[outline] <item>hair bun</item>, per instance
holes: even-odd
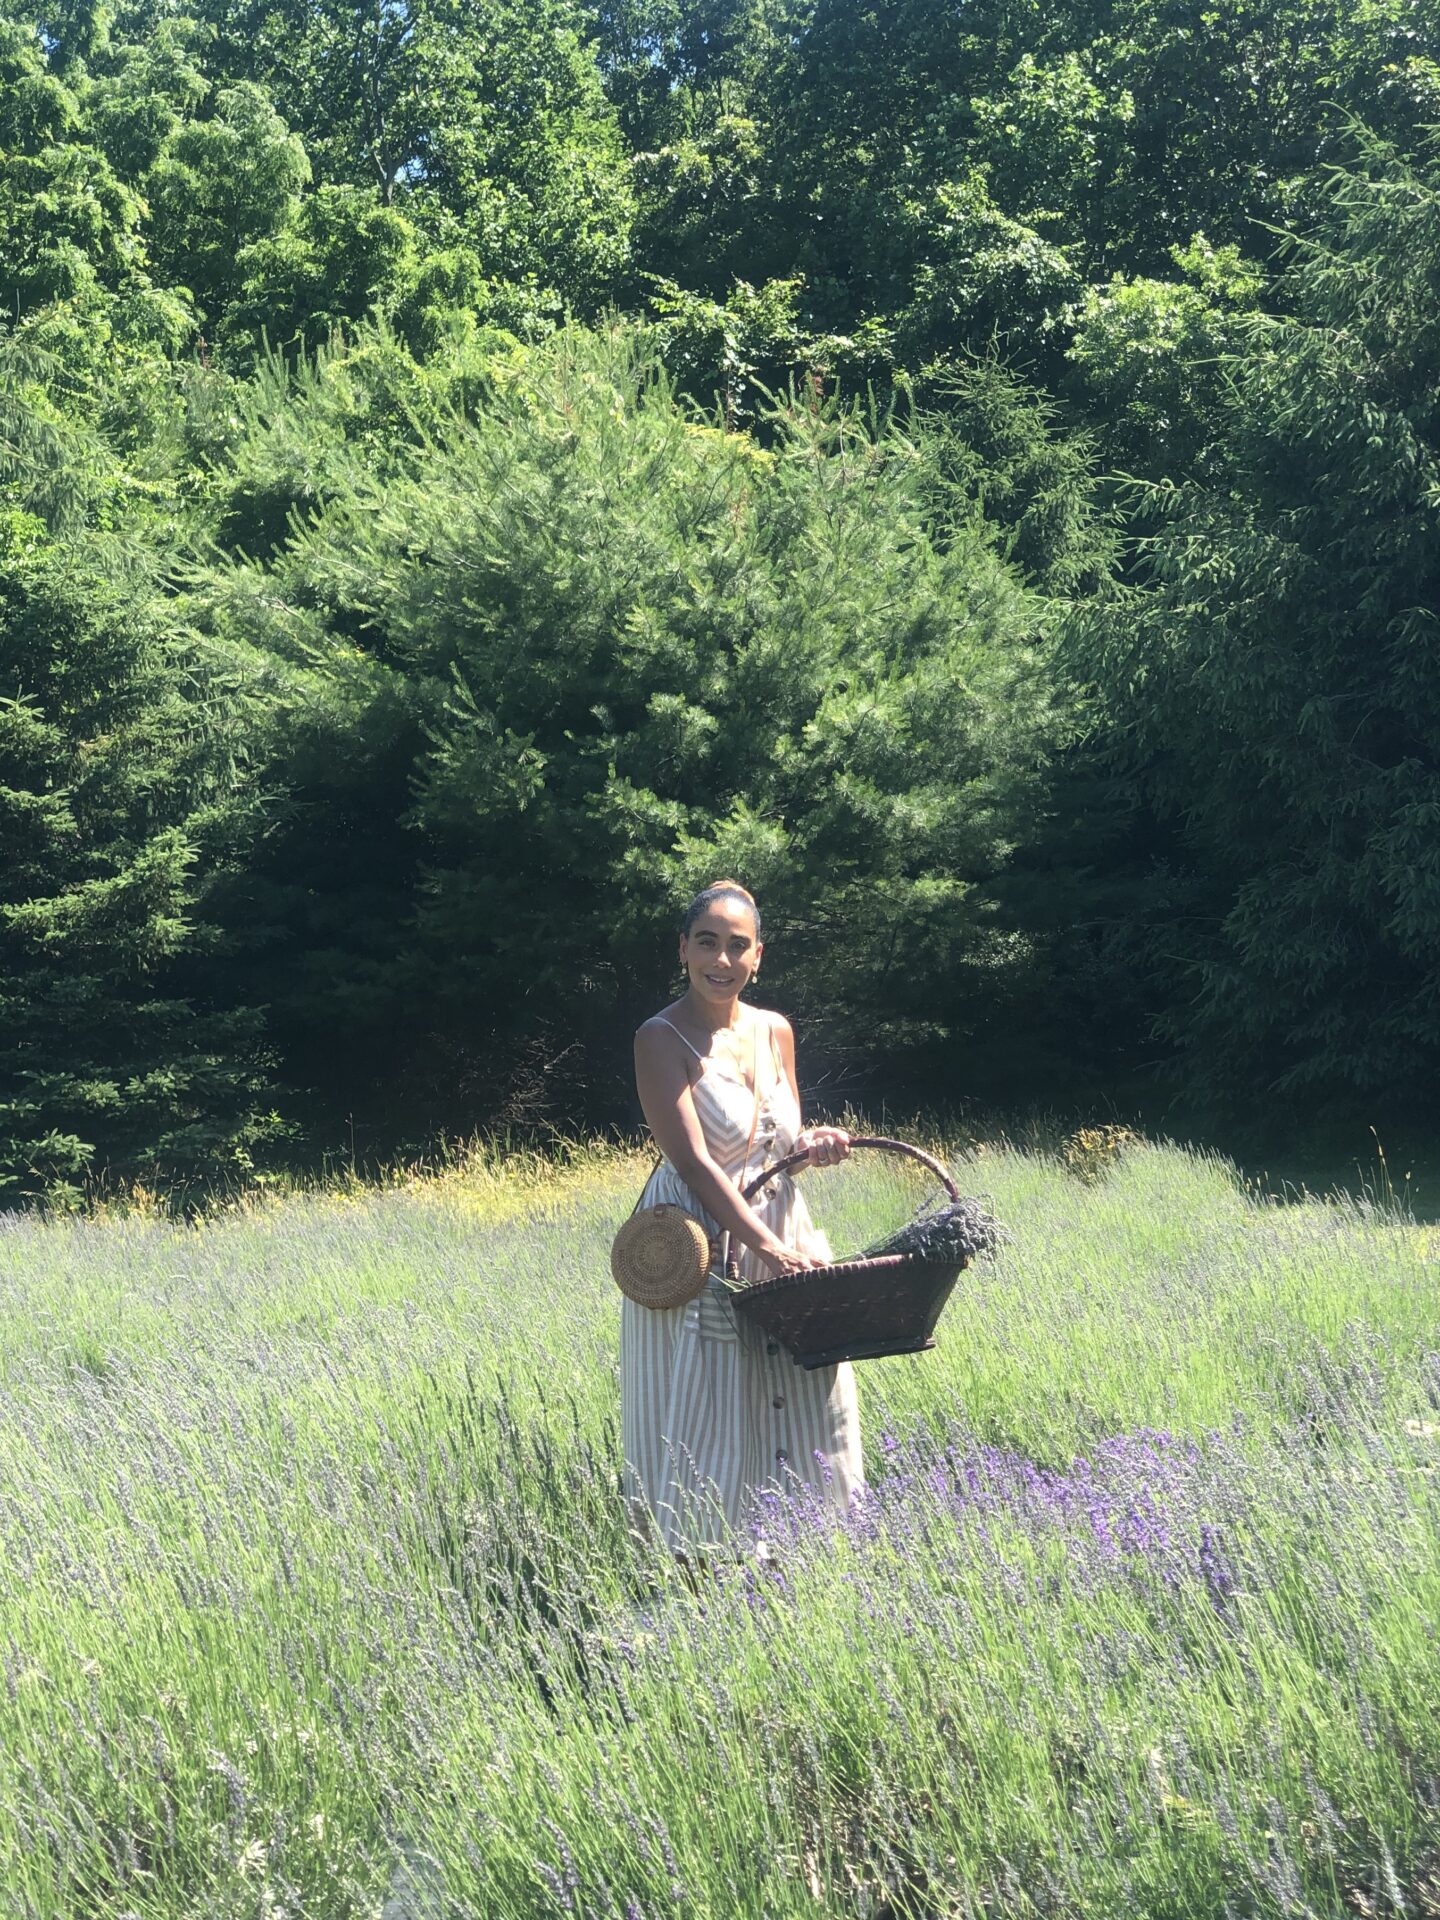
[[[711,908],[717,900],[726,896],[741,899],[749,908],[754,919],[757,940],[761,937],[762,927],[760,911],[753,895],[738,881],[727,878],[715,881],[696,894],[687,907],[681,921],[681,934],[688,935],[699,917]]]

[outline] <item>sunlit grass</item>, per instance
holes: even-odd
[[[872,1498],[838,1533],[795,1504],[767,1516],[780,1556],[694,1595],[650,1546],[627,1533],[617,1493],[617,1305],[606,1254],[645,1162],[600,1149],[555,1165],[477,1160],[427,1178],[248,1202],[191,1227],[133,1210],[97,1220],[0,1222],[0,1649],[6,1690],[0,1760],[0,1910],[35,1920],[441,1915],[715,1916],[1194,1915],[1439,1911],[1440,1691],[1440,1264],[1431,1231],[1354,1202],[1262,1203],[1221,1162],[1168,1147],[1128,1152],[1093,1186],[1044,1155],[997,1147],[957,1164],[963,1190],[984,1193],[1012,1238],[960,1281],[934,1353],[859,1368]],[[909,1172],[875,1156],[808,1180],[811,1205],[843,1252],[895,1224],[919,1194]]]

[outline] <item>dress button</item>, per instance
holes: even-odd
[[[777,1396],[772,1399],[772,1405],[775,1410],[779,1410],[783,1409],[785,1403],[783,1397]]]
[[[778,1462],[783,1463],[787,1460],[788,1455],[785,1449],[777,1449],[775,1457]]]
[[[766,1347],[766,1354],[774,1356],[778,1351],[778,1343],[772,1340],[767,1342]]]

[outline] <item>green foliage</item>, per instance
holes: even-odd
[[[777,52],[776,31],[785,24],[785,9],[765,0],[600,0],[593,10],[600,62],[609,97],[615,101],[625,136],[641,154],[704,131],[733,112],[736,102],[752,93],[765,67]]]
[[[451,0],[427,0],[387,12],[336,0],[289,11],[262,0],[205,0],[196,13],[216,28],[215,62],[238,79],[258,81],[304,139],[320,181],[376,192],[382,204],[410,212],[441,247],[469,246],[487,277],[515,289],[509,318],[540,319],[570,305],[593,308],[605,299],[626,264],[631,208],[625,156],[585,38],[585,16],[572,0],[494,0],[458,8]]]
[[[931,479],[929,521],[940,529],[979,511],[991,524],[1008,560],[1054,602],[1091,591],[1113,566],[1116,549],[1115,533],[1090,484],[1094,452],[1088,434],[1064,430],[1055,402],[1020,379],[998,356],[981,358],[940,360],[926,367],[909,389],[917,450]]]
[[[304,798],[295,833],[270,841],[278,878],[307,873],[304,920],[336,929],[318,948],[300,924],[281,999],[308,1023],[372,1049],[443,1033],[452,1068],[492,1100],[515,1072],[514,1040],[548,1033],[604,1059],[665,984],[664,927],[687,890],[719,870],[739,870],[777,906],[776,971],[791,1002],[839,1047],[903,1049],[966,1027],[965,1002],[998,959],[983,892],[1021,829],[1037,760],[1055,723],[1034,656],[1038,610],[962,515],[937,539],[926,530],[933,478],[907,437],[840,406],[787,401],[767,418],[768,449],[687,416],[641,336],[620,329],[601,339],[570,332],[514,367],[499,366],[473,422],[456,421],[381,477],[354,466],[258,582],[248,569],[217,582],[216,618],[231,632],[288,651],[309,677],[294,748]],[[394,888],[369,947],[380,889]]]
[[[1078,277],[1063,248],[1050,243],[1031,225],[1006,214],[995,204],[983,173],[973,169],[959,179],[940,181],[920,205],[888,223],[893,236],[910,228],[916,252],[923,247],[927,256],[917,266],[898,326],[902,349],[911,362],[937,347],[979,350],[997,338],[1013,353],[1033,331],[1048,326],[1078,287]]]
[[[368,475],[372,483],[389,484],[417,443],[434,434],[488,382],[490,371],[521,353],[519,343],[500,329],[468,328],[444,339],[423,368],[392,329],[382,323],[357,329],[353,340],[336,339],[313,356],[293,363],[273,351],[244,379],[213,369],[187,382],[172,458],[192,475],[190,490],[201,515],[201,529],[228,553],[264,558],[285,544],[297,522],[304,523],[333,498]],[[450,314],[440,305],[450,281],[443,260],[433,281],[420,280],[400,312],[417,327],[436,326]],[[417,305],[426,292],[434,293],[436,305]]]
[[[1334,148],[1337,102],[1412,141],[1434,90],[1435,35],[1403,0],[1355,10],[1332,0],[1232,0],[1204,15],[1136,0],[1102,11],[1070,0],[1019,10],[988,1],[939,14],[924,0],[857,9],[846,0],[717,1],[637,0],[599,11],[606,77],[637,151],[638,239],[651,270],[718,301],[736,281],[801,283],[806,294],[796,319],[804,333],[850,336],[866,323],[886,326],[904,368],[1001,334],[1011,351],[1058,381],[1067,307],[1109,280],[1164,277],[1192,234],[1252,256],[1262,246],[1258,223],[1288,219],[1318,161]]]
[[[1201,480],[1144,490],[1137,580],[1079,609],[1066,647],[1073,673],[1097,686],[1110,757],[1125,768],[1164,837],[1164,854],[1117,934],[1146,972],[1162,1030],[1174,1038],[1197,1081],[1226,1088],[1259,1082],[1315,1094],[1357,1089],[1370,1099],[1424,1095],[1440,1062],[1440,868],[1440,715],[1434,670],[1440,578],[1435,502],[1440,489],[1440,187],[1373,138],[1361,138],[1357,165],[1330,174],[1323,227],[1294,246],[1283,290],[1288,314],[1252,318],[1226,361],[1222,419]]]
[[[167,279],[186,288],[213,325],[239,288],[244,250],[284,227],[296,211],[300,191],[311,173],[302,142],[288,129],[260,88],[246,81],[220,91],[213,116],[177,128],[146,179],[152,210],[152,252],[157,270]]]
[[[988,1032],[1004,1090],[1050,1092],[1065,1061],[1114,1073],[1152,1021],[1194,1082],[1217,1088],[1420,1085],[1432,1052],[1428,550],[1436,276],[1425,182],[1405,174],[1440,115],[1440,38],[1409,0],[1223,0],[1205,14],[1174,6],[822,0],[429,0],[378,12],[346,0],[15,0],[0,16],[0,513],[24,562],[73,595],[73,637],[137,619],[133,684],[166,715],[211,681],[177,638],[198,618],[276,690],[275,757],[237,781],[236,849],[209,866],[157,841],[146,899],[195,899],[236,944],[155,957],[177,1003],[257,1007],[324,1134],[354,1108],[394,1131],[544,1110],[558,1058],[614,1113],[616,1031],[657,990],[656,929],[691,876],[735,864],[789,905],[787,994],[843,1049],[949,1073],[955,1055],[924,1037]],[[34,856],[33,898],[62,900],[80,883],[63,834]],[[1358,111],[1382,141],[1349,187],[1329,173]],[[97,537],[128,558],[101,606]],[[113,1072],[141,1075],[135,1036],[115,1039]],[[1145,515],[1140,545],[1116,545],[1125,513]],[[151,1066],[182,1046],[158,1024]]]
[[[514,319],[516,302],[507,290],[486,279],[477,255],[469,246],[435,249],[412,219],[395,207],[383,205],[372,189],[323,185],[300,202],[288,226],[246,248],[238,259],[245,281],[225,317],[222,339],[232,366],[252,361],[265,345],[312,351],[366,318],[390,322],[416,360],[446,362],[487,336],[497,344],[503,329],[487,323],[496,313]]]
[[[0,20],[0,207],[0,246],[5,306],[11,318],[22,318],[53,302],[89,303],[104,287],[112,290],[139,265],[141,203],[115,174],[102,154],[72,138],[80,118],[75,96],[47,70],[36,35],[12,21]]]
[[[200,1007],[184,991],[185,963],[214,951],[215,929],[205,918],[206,892],[244,845],[244,706],[224,664],[188,646],[163,604],[112,548],[56,550],[45,541],[38,522],[13,515],[0,537],[0,833],[6,849],[0,901],[0,1204],[28,1196],[66,1197],[93,1173],[118,1178],[251,1167],[254,1151],[276,1128],[256,1105],[264,1084],[256,1014]]]
[[[1107,284],[1090,287],[1072,315],[1074,338],[1067,357],[1076,369],[1087,415],[1097,421],[1108,459],[1130,473],[1182,473],[1191,470],[1200,452],[1219,429],[1225,384],[1225,359],[1241,337],[1240,317],[1254,310],[1264,285],[1263,275],[1231,246],[1216,249],[1198,234],[1187,247],[1173,249],[1173,258],[1186,277],[1182,282],[1116,275]]]
[[[11,506],[61,532],[83,525],[108,487],[112,463],[107,448],[85,425],[72,419],[62,405],[66,384],[64,363],[38,344],[33,330],[22,330],[19,338],[0,339],[0,488]]]
[[[238,342],[264,338],[277,345],[315,348],[340,327],[391,305],[414,278],[417,247],[414,226],[398,210],[383,205],[373,189],[323,185],[297,205],[293,217],[282,229],[252,243],[238,256],[244,284],[226,316],[226,333]]]
[[[751,422],[767,402],[771,387],[783,387],[799,368],[809,389],[819,393],[830,378],[851,390],[867,372],[883,368],[893,352],[886,328],[879,323],[863,325],[854,336],[817,335],[798,318],[803,285],[799,280],[773,281],[758,289],[743,281],[735,282],[723,303],[683,289],[673,281],[658,279],[649,301],[668,366],[685,392],[705,407],[718,401],[727,426]]]

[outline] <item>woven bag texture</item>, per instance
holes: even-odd
[[[712,1245],[703,1225],[678,1206],[664,1203],[635,1211],[617,1232],[611,1251],[612,1274],[621,1291],[633,1302],[651,1308],[669,1308],[687,1303],[702,1291],[712,1260]]]

